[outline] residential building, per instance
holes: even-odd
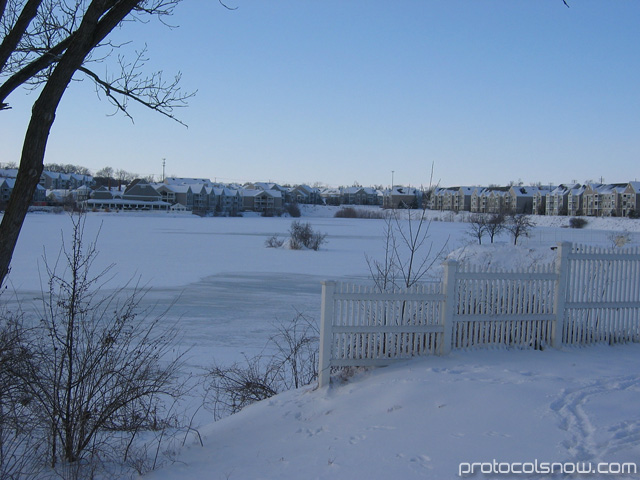
[[[380,205],[381,202],[378,191],[372,188],[366,187],[357,187],[348,187],[340,189],[340,203],[350,205]]]
[[[383,208],[391,209],[404,208],[414,208],[418,206],[418,193],[417,189],[411,187],[395,186],[392,189],[383,191]]]
[[[8,202],[14,189],[16,178],[0,177],[0,207],[4,208]],[[46,205],[46,190],[38,184],[32,198],[32,205]]]
[[[299,185],[290,190],[290,201],[295,203],[304,204],[318,204],[322,203],[319,189],[305,185]]]
[[[588,216],[601,216],[605,217],[622,215],[620,207],[622,193],[626,190],[628,184],[587,184],[584,193],[584,214]]]
[[[276,190],[243,189],[241,193],[243,200],[243,209],[268,215],[278,214],[283,210],[283,196],[281,192]]]
[[[627,184],[627,186],[621,195],[620,212],[621,216],[637,215],[639,213],[640,205],[640,182],[632,181]]]
[[[584,194],[586,187],[586,185],[575,184],[575,186],[569,190],[567,197],[567,214],[570,216],[580,216],[584,214]]]

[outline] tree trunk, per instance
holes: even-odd
[[[58,63],[33,106],[31,118],[25,137],[16,183],[0,226],[0,287],[8,274],[12,256],[25,218],[43,169],[46,146],[57,108],[61,99],[73,76],[90,52],[131,10],[139,0],[123,0],[114,6],[105,0],[93,0],[88,7],[80,25],[67,49]]]
[[[43,168],[45,150],[57,103],[51,108],[40,106],[43,93],[34,106],[30,123],[26,134],[18,173],[15,184],[0,226],[0,286],[9,272],[10,263],[20,231],[33,196],[40,179]]]

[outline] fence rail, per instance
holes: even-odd
[[[559,245],[555,263],[524,270],[508,271],[464,265],[452,260],[445,261],[442,281],[401,291],[379,292],[374,287],[323,281],[320,338],[320,366],[319,383],[322,387],[329,382],[331,367],[354,366],[379,366],[417,355],[447,354],[452,349],[510,346],[525,348],[558,347],[565,344],[640,342],[640,248],[622,250],[587,247],[564,242]]]

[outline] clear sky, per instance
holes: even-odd
[[[75,82],[64,97],[52,130],[45,163],[74,163],[96,170],[108,165],[144,175],[161,175],[163,157],[168,175],[209,178],[227,182],[262,181],[339,185],[390,185],[392,173],[396,184],[428,185],[432,163],[435,181],[443,186],[502,184],[512,181],[555,183],[594,179],[620,183],[640,178],[640,0],[569,0],[570,8],[557,0],[226,0],[236,10],[228,11],[215,0],[183,0],[171,21],[180,28],[171,29],[157,23],[128,23],[116,33],[116,40],[134,40],[127,50],[147,44],[151,69],[162,69],[167,76],[182,71],[184,90],[197,90],[197,96],[177,115],[189,128],[138,107],[132,107],[135,124],[98,99],[90,81]],[[34,93],[16,92],[9,99],[14,109],[0,113],[0,162],[17,161]]]

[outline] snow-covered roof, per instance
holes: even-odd
[[[415,188],[411,187],[398,186],[394,186],[390,193],[392,195],[405,195],[403,196],[412,195],[416,195],[417,191]]]
[[[170,207],[170,203],[161,200],[147,201],[142,200],[120,199],[90,199],[85,202],[89,205],[108,205],[116,203],[119,205],[128,206],[134,205],[151,206],[163,206]]]
[[[188,193],[191,189],[191,185],[181,184],[159,184],[159,186],[155,189],[159,192],[167,191],[175,193]]]
[[[457,190],[465,195],[471,195],[476,188],[477,190],[477,187],[459,186],[461,187],[457,187]]]
[[[248,189],[244,189],[240,191],[243,197],[255,197],[260,195],[265,194],[274,198],[282,198],[282,192],[275,190],[262,190]]]
[[[214,187],[213,190],[214,195],[219,196],[234,196],[238,195],[239,191],[239,190],[229,188],[225,187],[222,188]]]
[[[0,169],[0,177],[9,178],[16,178],[18,171],[17,169]]]
[[[640,182],[636,181],[630,181],[632,182],[628,182],[628,186],[629,186],[636,192],[640,192]]]
[[[185,185],[198,184],[211,185],[212,183],[210,179],[196,178],[172,177],[167,177],[164,181],[165,184],[170,185]]]

